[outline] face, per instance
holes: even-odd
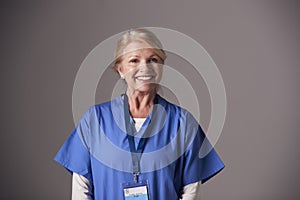
[[[161,79],[162,75],[162,66],[163,62],[157,54],[156,54],[154,49],[150,47],[147,43],[141,42],[132,42],[124,49],[125,53],[122,57],[121,61],[118,66],[118,71],[120,76],[124,78],[128,86],[127,90],[132,93],[135,92],[141,92],[145,93],[150,92],[155,92],[157,85]]]

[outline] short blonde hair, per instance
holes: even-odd
[[[160,41],[154,33],[144,28],[138,28],[134,29],[131,29],[125,32],[120,38],[117,43],[117,46],[114,53],[114,63],[113,67],[115,71],[119,70],[117,65],[122,61],[122,57],[124,54],[124,49],[131,43],[135,41],[145,42],[153,48],[155,52],[162,60],[164,62],[166,58],[167,57],[165,52]]]

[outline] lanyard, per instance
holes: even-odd
[[[124,96],[124,112],[125,124],[127,135],[127,139],[129,143],[130,150],[132,159],[133,171],[134,180],[137,184],[138,178],[139,173],[140,175],[140,162],[141,158],[145,145],[146,141],[146,137],[141,137],[138,145],[137,148],[135,147],[134,136],[135,130],[134,126],[130,123],[130,117],[129,110],[128,97],[125,93]],[[144,135],[145,136],[147,136],[149,131],[151,130],[154,123],[150,123],[146,129]],[[152,117],[154,115],[156,99],[155,97],[152,113]]]

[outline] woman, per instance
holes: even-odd
[[[157,94],[158,86],[162,76],[163,66],[166,55],[158,38],[148,30],[139,28],[127,31],[119,40],[115,52],[114,68],[125,81],[127,85],[126,93],[111,101],[93,106],[83,115],[78,125],[59,151],[55,160],[73,173],[72,199],[96,199],[103,200],[152,199],[156,200],[175,199],[192,200],[199,199],[199,186],[224,168],[224,165],[213,148],[205,158],[199,158],[199,151],[205,136],[200,126],[188,111],[168,102]]]

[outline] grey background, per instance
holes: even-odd
[[[299,86],[300,80],[299,55],[300,51],[299,1],[237,1],[232,0],[188,1],[137,1],[133,0],[121,1],[81,1],[1,1],[0,11],[1,35],[0,39],[1,57],[0,79],[1,95],[1,143],[0,147],[1,157],[1,166],[0,199],[69,199],[71,189],[69,173],[53,161],[53,157],[74,127],[72,115],[72,90],[75,77],[82,61],[93,48],[107,37],[132,27],[151,26],[170,28],[185,33],[199,42],[209,53],[219,68],[224,80],[228,101],[228,110],[224,129],[216,147],[226,166],[225,170],[202,187],[202,199],[225,200],[266,200],[286,199],[293,200],[300,199],[299,188],[300,169],[299,150],[299,111],[300,101]],[[209,121],[209,97],[204,85],[200,85],[197,94],[201,98],[202,123],[205,129]],[[100,81],[96,101],[101,102],[109,98],[109,90]],[[110,72],[112,80],[116,80],[117,76]]]

